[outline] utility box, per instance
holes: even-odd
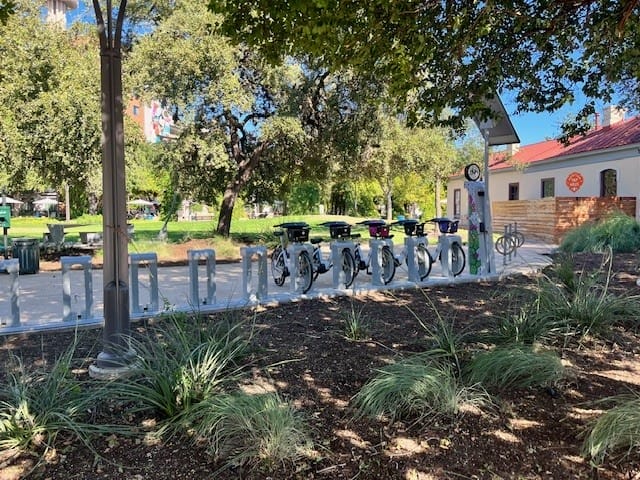
[[[8,205],[0,205],[0,227],[5,228],[10,228],[11,211],[11,207]]]

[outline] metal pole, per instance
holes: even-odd
[[[484,261],[486,265],[484,272],[486,274],[490,274],[495,273],[496,269],[495,264],[495,257],[492,246],[493,246],[493,234],[491,209],[489,175],[489,144],[490,130],[486,129],[483,133],[484,141],[484,183],[485,191],[484,198],[485,206],[484,204],[485,241],[486,249]]]
[[[103,150],[103,231],[104,253],[103,281],[104,297],[104,314],[103,351],[99,354],[93,372],[95,377],[115,375],[130,364],[134,355],[129,346],[128,337],[130,331],[128,273],[128,249],[124,147],[124,128],[120,47],[126,0],[121,1],[114,30],[112,15],[112,0],[106,0],[106,26],[99,0],[93,0],[100,38]]]

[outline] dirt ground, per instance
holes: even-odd
[[[582,434],[589,420],[602,411],[596,401],[612,395],[640,392],[640,337],[620,329],[611,340],[586,339],[580,343],[570,342],[559,351],[572,376],[555,390],[525,389],[500,394],[493,409],[467,412],[460,417],[419,422],[394,422],[372,419],[354,419],[350,400],[379,367],[425,348],[425,331],[416,318],[428,323],[436,321],[433,304],[441,316],[454,322],[457,329],[479,332],[514,305],[514,300],[535,286],[534,278],[520,276],[497,283],[479,283],[372,295],[367,297],[305,301],[245,314],[254,317],[258,332],[253,341],[250,375],[256,385],[277,390],[300,409],[307,418],[317,456],[291,465],[276,465],[268,469],[237,469],[218,472],[221,464],[179,439],[153,444],[119,438],[104,439],[96,444],[100,457],[80,445],[62,443],[56,452],[40,463],[33,457],[4,454],[0,459],[0,478],[169,480],[222,478],[227,479],[394,479],[415,480],[450,479],[640,479],[640,452],[632,451],[628,456],[613,458],[597,469],[579,456]],[[71,333],[49,333],[0,339],[0,365],[9,350],[22,355],[26,362],[35,365],[50,363],[71,340]],[[616,255],[612,288],[619,295],[639,295],[637,286],[639,255]],[[343,333],[343,321],[352,308],[361,309],[369,322],[369,335],[365,340],[351,341]],[[101,331],[87,332],[82,347],[89,357],[99,348]],[[600,256],[585,255],[578,257],[577,269],[599,266]],[[134,324],[135,331],[144,334],[144,324]]]

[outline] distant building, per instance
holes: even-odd
[[[131,118],[140,126],[148,142],[153,143],[175,139],[179,133],[178,128],[175,124],[172,114],[167,107],[162,105],[159,101],[153,100],[150,105],[143,104],[139,98],[132,98],[129,102],[126,113]]]
[[[573,215],[583,221],[602,217],[608,211],[618,209],[640,218],[640,213],[636,211],[636,199],[640,193],[640,116],[625,120],[623,111],[610,105],[604,112],[602,124],[596,123],[593,129],[584,136],[576,137],[567,145],[551,140],[523,146],[515,144],[491,155],[489,163],[490,175],[489,185],[495,229],[502,229],[501,223],[518,221],[521,226],[528,222],[531,235],[540,233],[557,241],[563,232],[558,225],[558,210],[563,209],[568,216]],[[464,225],[467,221],[468,200],[462,174],[451,176],[448,182],[447,214],[451,217],[459,218]],[[590,213],[584,215],[575,210],[578,204],[584,209],[591,208]],[[554,213],[554,218],[543,217],[544,209]],[[553,236],[548,231],[548,225],[554,225]],[[566,227],[577,225],[575,221]]]
[[[66,13],[70,10],[76,9],[78,6],[78,0],[47,0],[46,5],[47,11],[46,22],[52,24],[56,24],[66,28]]]

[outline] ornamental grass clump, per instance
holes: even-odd
[[[175,314],[150,327],[149,336],[143,339],[131,339],[131,347],[136,352],[135,371],[132,376],[116,380],[109,388],[122,400],[132,402],[134,411],[157,411],[170,423],[179,422],[181,413],[192,405],[222,392],[239,378],[242,366],[239,362],[247,350],[248,342],[242,330],[243,323],[233,324],[226,319],[216,321],[200,317]]]
[[[454,367],[450,363],[428,353],[414,356],[379,369],[377,375],[363,386],[353,399],[359,415],[375,417],[385,416],[392,418],[416,417],[420,420],[429,416],[452,415],[458,414],[463,406],[468,405],[481,406],[490,403],[489,397],[483,389],[475,386],[470,387],[463,385],[454,371]]]
[[[640,398],[637,394],[633,396],[623,396],[616,398],[617,405],[604,413],[591,424],[582,447],[582,454],[596,464],[602,463],[605,457],[619,453],[628,454],[640,447]]]
[[[511,345],[497,348],[492,350],[476,354],[466,367],[466,377],[469,383],[482,385],[486,388],[502,390],[514,388],[539,387],[551,386],[565,377],[565,370],[560,359],[554,352],[538,350],[532,346],[520,345]]]
[[[604,252],[609,248],[615,253],[631,253],[640,251],[640,224],[633,217],[620,213],[615,213],[601,222],[584,224],[568,232],[560,245],[560,250],[564,252],[590,252],[597,253]]]
[[[279,395],[271,393],[258,395],[252,395],[241,392],[225,394],[210,398],[193,407],[188,414],[188,420],[191,426],[192,439],[196,445],[205,445],[209,453],[216,458],[224,458],[226,465],[257,464],[268,466],[286,462],[294,462],[309,453],[312,445],[306,430],[305,422],[300,413],[290,404],[282,400]]]
[[[629,296],[623,297],[615,295],[610,292],[610,281],[612,277],[611,262],[609,261],[608,271],[604,273],[590,274],[581,273],[570,281],[566,277],[559,282],[549,277],[543,277],[539,284],[538,313],[541,320],[551,322],[560,325],[564,324],[568,330],[575,332],[581,335],[607,335],[612,327],[623,325],[636,327],[640,313],[640,298],[636,296]]]
[[[352,302],[350,309],[344,314],[343,321],[343,329],[345,337],[350,340],[356,341],[368,338],[369,334],[369,321],[367,317],[364,313],[364,306],[357,308]]]
[[[18,357],[12,357],[8,370],[6,381],[0,385],[0,450],[16,449],[40,453],[55,447],[58,437],[71,438],[78,440],[89,447],[93,437],[103,434],[123,434],[130,433],[126,427],[111,425],[100,425],[93,422],[92,418],[105,397],[105,390],[102,385],[96,385],[79,379],[74,372],[76,343],[74,343],[57,359],[50,370],[28,371]]]

